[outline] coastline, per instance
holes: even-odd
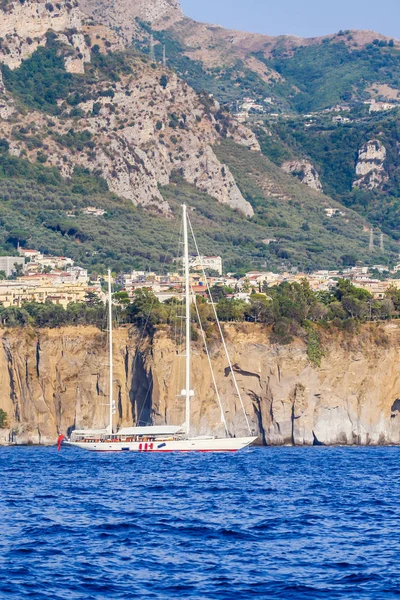
[[[323,354],[320,367],[310,361],[305,340],[299,338],[286,345],[271,344],[269,327],[244,323],[223,325],[237,379],[251,423],[262,444],[269,446],[388,446],[400,444],[400,328],[397,320],[383,325],[365,325],[353,334],[341,331],[320,331]],[[0,385],[3,392],[0,406],[8,415],[8,429],[0,429],[0,445],[6,447],[55,445],[59,433],[67,433],[73,428],[90,428],[104,426],[104,398],[107,392],[105,334],[93,327],[69,327],[49,330],[0,330]],[[131,426],[137,418],[156,424],[184,422],[183,409],[175,400],[179,381],[175,347],[165,327],[160,327],[152,338],[140,339],[136,329],[123,327],[115,330],[115,393],[118,400],[118,426]],[[195,388],[202,391],[194,399],[192,409],[193,424],[196,435],[221,435],[220,414],[215,402],[206,356],[198,343],[193,352]],[[242,435],[244,428],[231,380],[225,373],[226,361],[216,341],[211,340],[211,356],[218,378],[217,383],[225,403],[227,419],[236,435]],[[9,443],[11,431],[14,443]]]

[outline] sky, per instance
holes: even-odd
[[[400,39],[400,0],[337,0],[333,1],[327,0],[180,0],[185,15],[198,20],[219,25],[229,28],[272,35],[293,34],[302,37],[320,36],[346,29],[364,29],[373,30],[388,36]]]

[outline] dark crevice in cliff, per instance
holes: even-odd
[[[12,353],[7,341],[3,338],[2,342],[7,361],[7,368],[9,377],[10,385],[10,398],[13,404],[14,408],[14,417],[17,422],[21,422],[21,415],[16,390],[16,384],[14,376],[13,362]]]
[[[296,445],[295,432],[295,421],[301,418],[299,417],[301,416],[296,416],[295,411],[295,403],[296,399],[294,399],[292,403],[291,412],[291,442],[294,447]]]
[[[262,399],[255,394],[249,390],[249,396],[252,398],[254,410],[257,420],[259,430],[263,445],[267,445],[266,434],[263,423],[262,415],[262,411],[261,407]]]
[[[325,444],[319,441],[317,437],[316,436],[314,431],[312,431],[313,439],[313,446],[324,446]]]
[[[233,370],[234,372],[243,376],[248,377],[254,377],[258,379],[261,383],[261,380],[260,375],[256,373],[243,370],[242,370],[238,364],[234,364],[233,366],[232,364]],[[231,371],[230,367],[226,367],[224,370],[225,377],[227,377],[230,375]]]
[[[391,418],[395,418],[400,412],[400,399],[396,399],[392,405],[391,410]]]
[[[40,342],[38,339],[36,346],[36,370],[37,376],[39,379],[40,367],[40,350],[41,350],[40,346]]]
[[[136,351],[133,363],[133,368],[131,388],[129,392],[130,401],[132,406],[132,415],[137,425],[146,425],[151,423],[152,407],[153,381],[152,371],[146,371],[145,361],[142,352]]]
[[[29,389],[29,366],[28,357],[26,357],[25,360],[25,383],[27,388]]]
[[[118,398],[117,402],[118,412],[118,416],[120,420],[121,421],[123,417],[123,411],[122,396],[122,392],[121,387],[122,386],[118,385]]]
[[[128,381],[129,377],[129,349],[126,345],[125,350],[124,359],[125,377],[126,382]]]
[[[291,411],[291,442],[294,447],[296,444],[295,425],[295,421],[301,418],[301,414],[296,416],[296,401],[299,400],[301,404],[302,397],[304,393],[304,386],[301,384],[296,384],[294,389],[293,396]]]

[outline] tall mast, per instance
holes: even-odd
[[[186,401],[185,410],[186,434],[188,438],[190,434],[190,402],[192,393],[191,390],[191,358],[190,347],[191,343],[190,310],[190,289],[189,266],[188,232],[187,212],[187,208],[186,204],[183,204],[183,225],[184,247],[184,261],[185,283],[185,303],[186,309],[185,313],[186,321],[186,350],[185,355],[186,359],[185,380],[185,397]]]
[[[111,272],[112,271],[108,270],[108,305],[109,339],[109,424],[110,434],[114,433],[113,432],[113,415],[114,411],[113,390],[113,339],[112,316],[112,304],[111,281]]]

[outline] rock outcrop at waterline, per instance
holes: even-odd
[[[320,367],[313,366],[308,359],[304,341],[298,340],[287,346],[271,345],[268,330],[259,326],[246,324],[225,326],[237,378],[251,423],[263,442],[271,445],[354,444],[400,444],[400,330],[398,324],[388,324],[385,328],[365,327],[355,338],[348,334],[327,336],[323,341],[325,354]],[[104,427],[107,414],[107,356],[105,335],[94,328],[65,328],[60,330],[22,331],[2,331],[0,338],[0,407],[8,413],[9,428],[0,430],[0,443],[54,443],[59,433],[73,428]],[[136,417],[144,423],[151,418],[155,424],[184,422],[183,400],[177,395],[182,387],[183,365],[179,367],[175,345],[164,329],[158,332],[153,341],[145,338],[140,344],[135,329],[123,328],[115,331],[115,369],[114,392],[117,399],[117,421],[122,426],[131,425]],[[193,434],[219,434],[223,432],[220,411],[215,400],[206,356],[199,345],[194,352],[194,387],[197,391],[192,412]],[[229,427],[239,435],[245,433],[244,421],[225,357],[219,343],[211,343],[211,353]]]

